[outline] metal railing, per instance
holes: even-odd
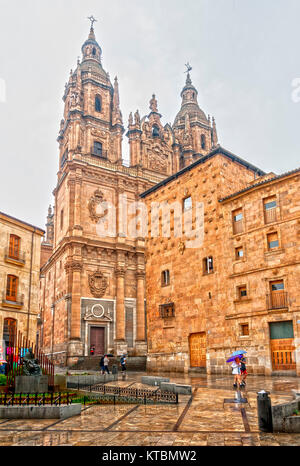
[[[242,233],[244,228],[243,225],[243,220],[238,220],[233,223],[233,233],[236,234]]]
[[[24,304],[24,294],[20,294],[18,293],[14,296],[9,296],[5,293],[7,292],[3,292],[2,297],[2,303],[5,307],[5,304],[9,305],[10,304],[18,305],[19,306],[23,306]]]
[[[134,401],[145,403],[146,405],[147,401],[158,403],[178,403],[178,394],[170,392],[162,391],[158,388],[155,390],[142,389],[131,387],[126,387],[110,386],[103,384],[95,384],[93,385],[81,384],[78,382],[73,383],[68,381],[68,388],[76,388],[79,390],[97,393],[100,394],[110,396],[125,397],[131,400],[127,402]]]
[[[267,309],[272,310],[270,309],[275,309],[288,308],[288,292],[282,291],[278,291],[266,295],[267,301]]]
[[[23,336],[20,331],[14,333],[10,333],[9,338],[9,343],[6,349],[7,371],[7,380],[6,391],[14,391],[15,383],[15,377],[23,374],[23,359],[27,352],[31,349],[35,359],[37,359],[42,371],[42,375],[48,375],[48,386],[53,389],[54,385],[54,365],[40,349],[37,345],[32,343],[28,338]]]
[[[277,220],[277,215],[276,208],[272,208],[272,209],[265,210],[264,215],[266,224],[270,223],[278,221]]]
[[[91,148],[91,155],[95,157],[99,157],[105,160],[107,159],[107,156],[108,152],[104,150],[98,152],[93,148]]]
[[[19,251],[16,255],[14,252],[11,248],[7,247],[6,249],[5,247],[4,254],[5,260],[13,260],[19,262],[23,264],[25,263],[25,252]]]
[[[67,393],[56,392],[58,393],[8,393],[0,394],[0,405],[9,406],[19,406],[32,405],[37,406],[54,405],[59,406],[62,404],[67,405],[71,404],[73,399],[78,395],[74,393],[65,392]]]

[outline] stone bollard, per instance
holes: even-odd
[[[118,373],[118,369],[117,365],[113,365],[112,368],[112,374],[117,374]]]
[[[257,393],[257,403],[258,415],[259,429],[264,432],[273,432],[272,414],[271,405],[271,400],[269,396],[270,392],[264,391],[266,390],[262,390],[258,392]]]

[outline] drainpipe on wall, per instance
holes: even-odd
[[[27,341],[29,338],[29,319],[30,315],[31,299],[31,292],[32,276],[32,272],[33,254],[33,249],[34,237],[35,229],[32,233],[31,250],[30,270],[29,285],[28,307],[27,324]]]

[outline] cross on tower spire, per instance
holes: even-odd
[[[95,21],[96,23],[97,19],[94,18],[92,14],[91,16],[86,19],[89,19],[91,23],[91,29],[93,29],[93,25]]]

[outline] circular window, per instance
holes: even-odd
[[[103,306],[99,304],[95,304],[92,308],[91,311],[92,315],[97,318],[99,318],[103,316],[104,314],[104,310]]]

